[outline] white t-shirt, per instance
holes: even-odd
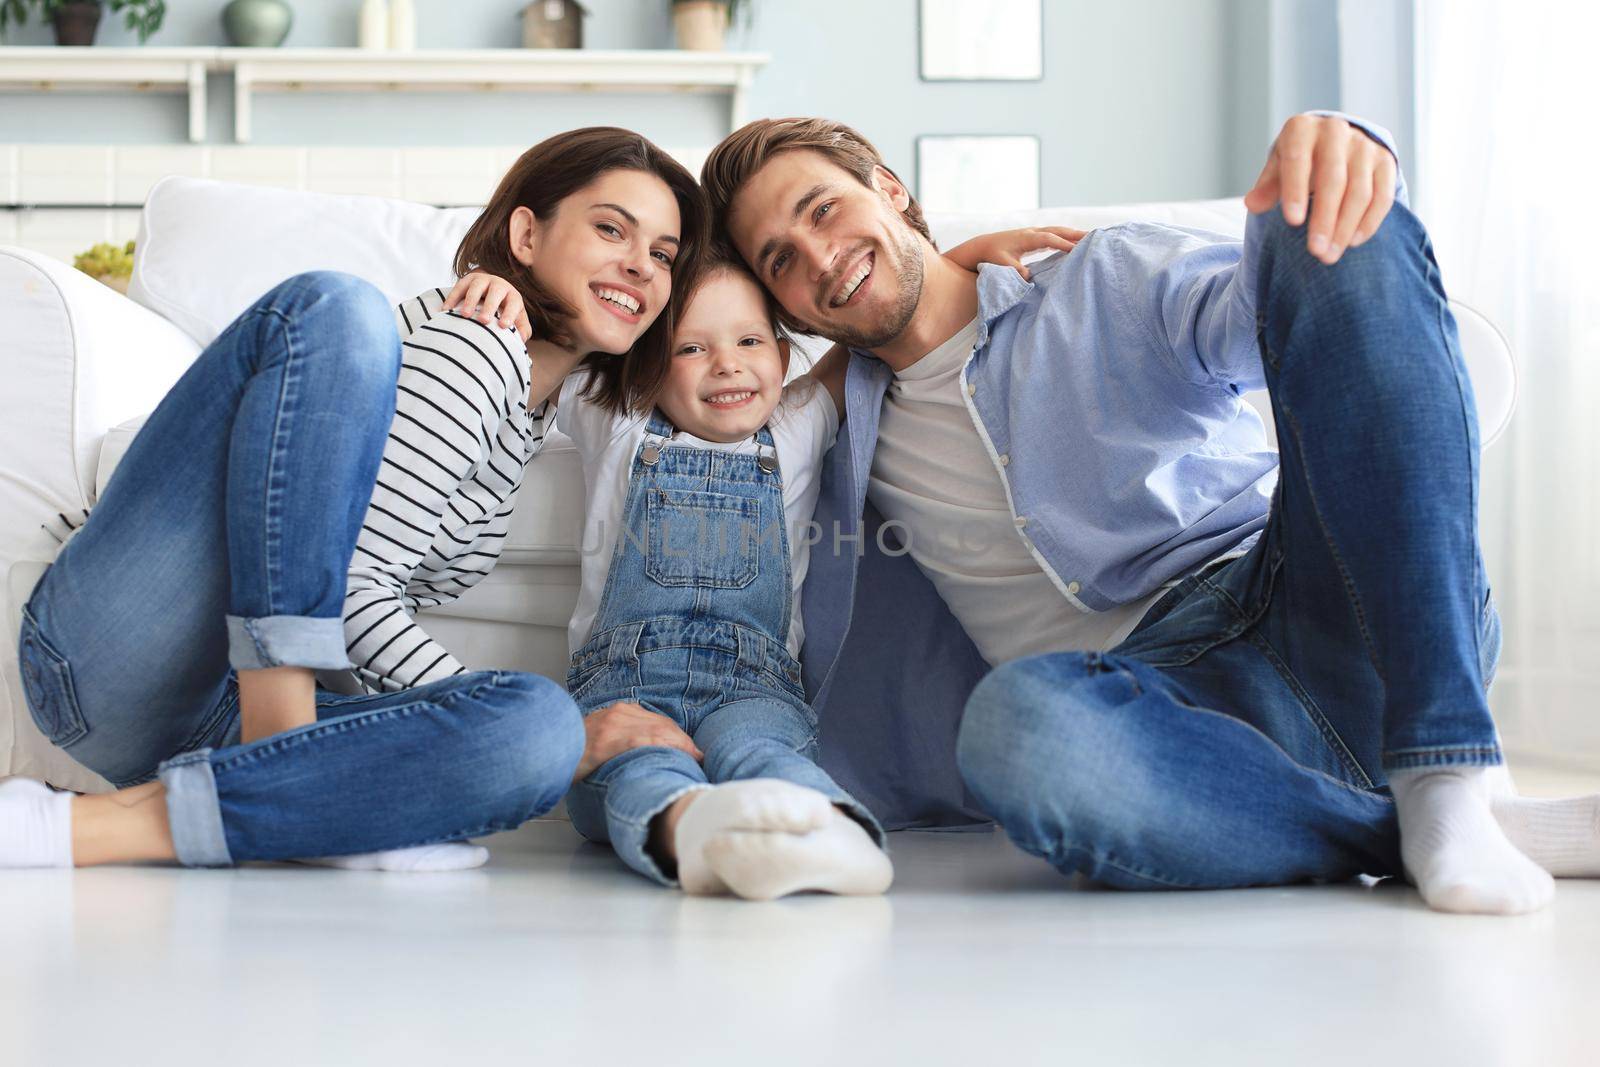
[[[1103,612],[1084,611],[1069,601],[1017,527],[999,457],[991,457],[968,406],[960,375],[976,344],[977,320],[894,377],[884,400],[867,495],[887,520],[898,521],[910,555],[926,574],[989,664],[996,665],[1027,655],[1056,651],[1104,651],[1122,642],[1150,607],[1175,581],[1141,600]]]
[[[613,414],[579,397],[589,374],[581,369],[564,380],[557,402],[556,426],[574,441],[582,461],[587,494],[581,554],[581,583],[578,601],[569,626],[569,653],[576,653],[591,636],[623,519],[633,461],[643,440],[649,420],[645,415]],[[800,595],[809,560],[810,527],[820,489],[820,460],[835,440],[839,418],[827,389],[807,379],[786,387],[785,398],[768,422],[779,459],[793,586],[790,632],[785,636],[789,653],[798,658],[803,641]],[[752,436],[735,443],[707,442],[680,430],[670,444],[756,455],[759,450]],[[802,402],[798,399],[808,389],[812,393]]]

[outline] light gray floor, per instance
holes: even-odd
[[[996,834],[898,834],[892,839],[899,880],[887,899],[804,898],[765,904],[686,898],[643,882],[559,821],[543,821],[489,841],[495,856],[485,870],[447,875],[385,875],[270,866],[218,872],[153,867],[57,872],[0,872],[0,1064],[292,1065],[309,1063],[748,1064],[1289,1064],[1350,1063],[1586,1065],[1600,1063],[1600,882],[1563,881],[1551,910],[1512,920],[1431,914],[1408,887],[1389,884],[1153,895],[1110,892],[1068,883]],[[1594,779],[1521,775],[1525,793],[1594,786]]]

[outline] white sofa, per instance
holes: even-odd
[[[0,318],[8,327],[0,352],[0,607],[7,621],[0,655],[0,776],[26,773],[78,791],[104,789],[106,784],[41,738],[23,704],[15,650],[20,607],[53,554],[54,543],[39,525],[56,512],[71,514],[92,505],[141,420],[199,352],[249,303],[288,275],[311,269],[341,269],[369,279],[395,301],[450,280],[453,251],[476,212],[471,209],[438,209],[400,201],[286,191],[171,177],[154,186],[144,209],[132,286],[126,298],[57,261],[20,248],[0,247]],[[562,679],[565,673],[565,628],[576,597],[582,481],[571,445],[556,437],[529,470],[501,562],[492,575],[455,604],[427,613],[426,626],[470,667],[517,667]],[[1138,217],[1240,235],[1245,213],[1238,199],[929,218],[942,247],[989,230],[1044,223],[1093,228]],[[1470,309],[1457,307],[1464,350],[1474,381],[1485,443],[1502,431],[1513,406],[1516,382],[1509,350],[1493,326]]]

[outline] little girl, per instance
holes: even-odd
[[[763,289],[735,253],[715,252],[690,288],[673,330],[670,363],[655,393],[618,413],[591,399],[588,374],[569,376],[557,400],[557,427],[573,439],[582,458],[588,495],[580,596],[570,626],[569,690],[585,716],[621,704],[667,716],[693,741],[693,748],[658,746],[631,748],[595,769],[568,794],[568,810],[577,829],[592,841],[609,841],[626,864],[657,881],[696,894],[732,893],[755,900],[808,890],[847,894],[882,894],[893,878],[876,818],[816,764],[818,720],[805,698],[797,659],[803,639],[799,598],[808,560],[807,528],[818,496],[820,460],[834,441],[843,405],[844,351],[836,349],[814,371],[784,386],[791,351]],[[1045,245],[1070,249],[1079,232],[1014,231],[967,243],[953,257],[1019,264],[1021,252]]]

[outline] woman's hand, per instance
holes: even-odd
[[[661,746],[679,749],[700,762],[705,756],[689,736],[668,717],[648,710],[637,703],[622,701],[593,712],[585,718],[586,745],[573,778],[574,783],[581,781],[611,758],[635,748]]]
[[[497,320],[500,326],[506,328],[515,327],[525,344],[532,337],[531,325],[526,315],[523,300],[517,289],[504,279],[483,272],[470,272],[461,278],[446,296],[442,308],[488,325]]]
[[[946,257],[966,270],[975,271],[981,262],[1013,267],[1027,281],[1031,273],[1021,262],[1021,257],[1035,251],[1051,249],[1070,252],[1088,232],[1067,227],[1050,226],[1003,231],[976,237],[945,253]]]

